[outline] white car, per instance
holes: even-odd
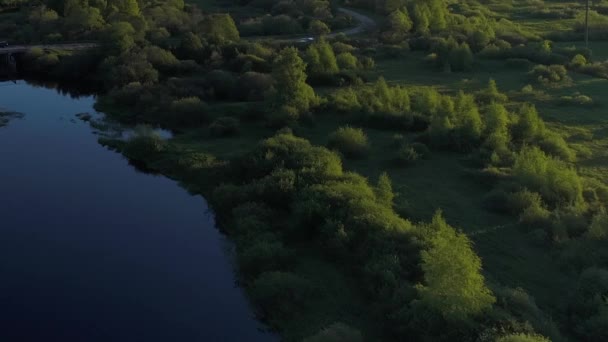
[[[306,38],[302,38],[297,41],[301,43],[306,43],[314,41],[314,38],[312,37],[304,37]]]

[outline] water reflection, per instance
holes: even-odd
[[[88,123],[74,118],[76,113],[90,113],[95,117],[94,98],[73,92],[68,95],[37,85],[0,83],[0,107],[25,114],[24,119],[13,121],[0,131],[0,303],[1,340],[6,341],[85,341],[89,342],[176,341],[269,341],[275,338],[262,332],[241,290],[236,287],[232,266],[225,250],[226,242],[214,226],[213,216],[208,215],[204,198],[190,195],[170,179],[137,172],[122,156],[100,146]]]

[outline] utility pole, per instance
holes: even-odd
[[[589,4],[590,0],[586,0],[586,4],[585,21],[585,44],[586,48],[589,48],[589,22],[588,24],[589,16]]]

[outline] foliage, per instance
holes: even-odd
[[[511,334],[501,337],[500,338],[495,341],[497,342],[550,342],[550,340],[546,338],[541,335],[533,335],[522,333],[519,333],[515,334]]]
[[[302,341],[304,342],[363,342],[364,340],[362,334],[358,330],[351,327],[343,323],[334,323],[327,327],[323,329],[313,336],[307,338]]]
[[[516,156],[513,168],[513,177],[521,184],[532,190],[538,191],[542,196],[544,200],[551,204],[569,204],[574,205],[579,204],[583,201],[582,194],[582,185],[581,180],[576,172],[562,161],[546,155],[546,154],[537,147],[524,147],[520,153]]]
[[[335,148],[347,157],[350,158],[360,158],[365,156],[369,149],[367,136],[362,129],[347,126],[345,127],[341,127],[331,134],[329,138],[329,147]]]
[[[306,82],[307,75],[305,74],[306,65],[303,60],[299,57],[298,52],[295,48],[286,48],[281,50],[274,63],[273,74],[276,83],[275,88],[275,93],[272,99],[272,107],[276,110],[282,107],[286,107],[293,108],[296,113],[305,112],[318,103],[318,99],[313,90]]]
[[[481,274],[481,261],[472,248],[470,240],[463,234],[457,232],[445,222],[439,211],[434,217],[432,221],[426,228],[431,236],[429,249],[422,252],[421,257],[425,283],[417,287],[421,297],[421,301],[426,305],[441,313],[448,320],[462,320],[474,315],[477,315],[490,308],[495,301],[495,297],[485,284],[484,278]]]

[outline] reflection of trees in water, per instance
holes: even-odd
[[[37,79],[31,79],[29,78],[25,80],[29,84],[35,87],[52,89],[56,90],[58,94],[71,97],[73,99],[77,99],[81,97],[92,96],[96,95],[100,90],[98,86],[90,84],[80,84],[68,82],[59,82]]]
[[[23,118],[24,117],[23,113],[14,112],[6,110],[2,108],[0,108],[0,128],[6,126],[10,121],[10,120]]]

